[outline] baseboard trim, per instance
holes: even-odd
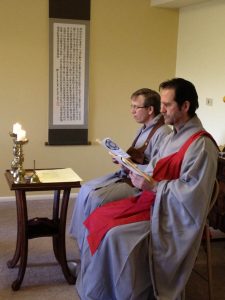
[[[44,194],[42,195],[29,195],[25,198],[28,200],[52,200],[53,198],[53,194]],[[3,202],[8,202],[15,201],[15,196],[6,196],[4,197],[0,197],[0,203]],[[77,193],[71,193],[70,195],[70,199],[75,199],[77,197]]]

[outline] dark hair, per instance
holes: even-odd
[[[188,113],[190,117],[194,117],[196,109],[199,107],[198,99],[198,95],[194,85],[189,81],[186,80],[182,78],[173,78],[173,79],[166,81],[162,82],[159,87],[159,91],[161,89],[173,89],[175,92],[175,97],[174,99],[177,103],[179,108],[181,108],[183,103],[187,100],[190,104],[190,105]]]
[[[155,91],[148,88],[142,88],[134,92],[131,96],[131,98],[133,98],[141,95],[144,96],[144,106],[148,107],[152,106],[154,108],[154,112],[155,116],[159,114],[160,112],[160,97],[159,93]]]

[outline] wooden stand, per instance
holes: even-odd
[[[70,272],[67,264],[65,240],[65,231],[67,212],[68,204],[71,188],[76,188],[80,187],[80,182],[35,183],[31,183],[15,184],[9,170],[8,169],[5,173],[6,178],[9,185],[10,189],[15,191],[17,211],[17,236],[16,249],[13,257],[7,264],[9,268],[14,268],[20,259],[18,275],[16,280],[12,284],[12,289],[15,291],[19,289],[22,283],[26,269],[27,264],[28,246],[28,240],[33,238],[44,237],[48,236],[52,237],[54,254],[59,264],[61,265],[62,271],[66,279],[69,284],[75,284],[76,279]],[[46,191],[49,190],[54,190],[54,197],[52,219],[44,218],[36,218],[28,220],[26,197],[26,192],[39,191]],[[60,192],[63,191],[61,206],[60,203]]]
[[[224,233],[225,233],[225,159],[223,158],[219,158],[218,160],[218,164],[217,177],[220,187],[219,195],[218,196],[217,200],[214,206],[210,212],[208,219],[209,219],[209,225],[215,229],[218,229]]]

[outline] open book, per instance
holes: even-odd
[[[138,165],[133,162],[128,154],[114,142],[111,138],[108,137],[102,140],[96,139],[97,142],[103,146],[108,150],[110,155],[120,164],[132,172],[137,174],[143,177],[148,181],[150,182],[151,181],[151,177],[149,176],[140,169],[139,170]]]

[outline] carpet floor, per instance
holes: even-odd
[[[16,230],[17,226],[16,215],[16,207],[15,202],[1,202],[0,205],[0,300],[26,300],[30,299],[35,300],[43,299],[48,300],[52,299],[57,300],[76,300],[80,299],[77,293],[74,285],[69,285],[66,281],[60,267],[56,261],[53,252],[52,243],[52,239],[48,237],[33,239],[29,240],[28,249],[28,262],[23,282],[20,289],[16,292],[11,289],[11,284],[17,278],[18,268],[10,269],[7,266],[7,261],[13,257],[16,243]],[[213,275],[214,300],[225,300],[225,240],[212,241]],[[192,273],[186,289],[186,300],[208,300],[207,281],[202,278],[199,274],[206,276],[205,254],[203,248],[196,262],[195,270]],[[28,200],[28,219],[36,217],[47,217],[51,218],[52,210],[52,202],[41,200]],[[68,227],[67,230],[66,242],[67,256],[68,261],[79,259],[79,253],[74,240],[68,234]],[[71,216],[74,203],[70,201],[68,209],[68,218],[67,227]]]

